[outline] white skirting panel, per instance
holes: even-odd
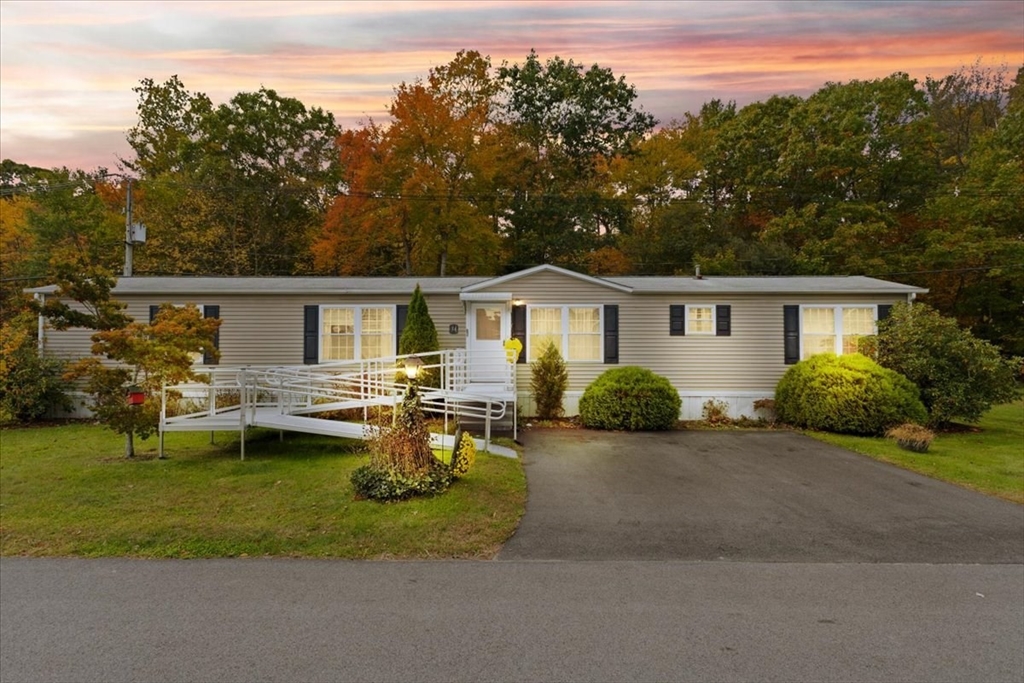
[[[756,400],[774,397],[774,389],[756,389],[744,391],[679,391],[682,402],[680,420],[703,420],[704,405],[710,400],[726,404],[726,414],[733,419],[744,417],[755,419],[759,417],[771,417],[764,411],[756,411],[753,405]],[[562,401],[566,417],[577,415],[579,411],[579,400],[583,392],[566,392]],[[520,414],[531,417],[537,413],[532,394],[520,392],[518,396]]]

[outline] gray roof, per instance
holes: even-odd
[[[206,294],[210,293],[229,294],[393,294],[397,293],[410,294],[418,283],[424,293],[437,294],[458,294],[462,288],[489,278],[482,277],[258,277],[145,276],[119,278],[113,293],[118,294]],[[25,290],[29,292],[53,293],[56,289],[53,285]]]
[[[495,278],[478,276],[472,277],[194,277],[190,276],[156,277],[140,276],[119,279],[113,293],[123,295],[144,294],[321,294],[326,295],[349,294],[410,294],[418,283],[425,294],[457,294],[466,288]],[[729,294],[785,293],[800,294],[818,293],[831,294],[849,294],[866,293],[891,294],[924,293],[926,289],[864,276],[760,277],[726,277],[706,276],[700,279],[689,276],[666,277],[650,276],[596,278],[619,286],[632,288],[633,293]],[[54,293],[55,285],[26,289],[30,293]]]
[[[635,277],[609,277],[605,279],[632,287],[634,293],[684,293],[688,294],[705,293],[713,294],[722,293],[750,294],[763,293],[815,293],[838,294],[873,293],[926,293],[928,289],[862,276],[770,276],[726,277],[706,276],[699,279],[691,276],[662,277],[654,276],[639,276]]]

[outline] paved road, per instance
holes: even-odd
[[[791,432],[753,432],[691,431],[631,434],[564,430],[530,430],[524,434],[529,498],[521,527],[499,555],[499,559],[648,559],[825,562],[1024,563],[1024,508],[881,463]]]
[[[147,682],[152,681],[691,681],[1024,681],[1024,570],[1019,566],[637,562],[351,562],[282,560],[154,561],[108,560],[53,560],[6,558],[0,561],[0,676],[3,681]]]

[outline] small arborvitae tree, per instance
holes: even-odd
[[[399,355],[422,354],[439,351],[439,343],[436,327],[429,313],[428,306],[418,283],[409,304],[406,322],[399,341]],[[437,386],[440,374],[432,369],[424,372],[417,384],[425,386]],[[427,357],[426,361],[428,365],[438,362],[436,357]]]
[[[920,388],[922,400],[929,413],[929,424],[941,426],[957,419],[975,423],[995,404],[1011,401],[1021,394],[1019,382],[1024,362],[1021,358],[1003,358],[996,346],[977,338],[968,330],[961,328],[954,319],[943,316],[927,305],[916,303],[894,305],[889,317],[880,322],[877,338],[867,340],[879,364],[905,376]]]
[[[91,270],[80,276],[64,269],[59,276],[56,297],[48,299],[41,309],[55,329],[82,327],[94,330],[91,357],[81,359],[69,366],[66,379],[84,382],[84,388],[92,397],[90,407],[101,422],[125,436],[125,457],[134,457],[134,435],[146,438],[158,428],[160,405],[156,398],[165,384],[176,384],[197,379],[192,367],[194,354],[202,352],[215,358],[219,356],[213,340],[220,325],[220,319],[204,318],[196,306],[176,307],[164,304],[151,324],[137,323],[124,313],[124,304],[111,298],[110,294],[116,280],[105,271]],[[134,384],[147,395],[143,405],[127,405],[126,390]],[[80,308],[74,308],[68,304],[68,300],[80,303]]]
[[[563,397],[568,384],[568,371],[562,356],[554,344],[548,344],[540,358],[531,365],[531,386],[539,419],[551,419],[559,417],[563,414]]]

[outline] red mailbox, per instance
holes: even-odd
[[[133,385],[127,388],[127,403],[131,406],[142,405],[145,400],[145,393],[141,387]]]

